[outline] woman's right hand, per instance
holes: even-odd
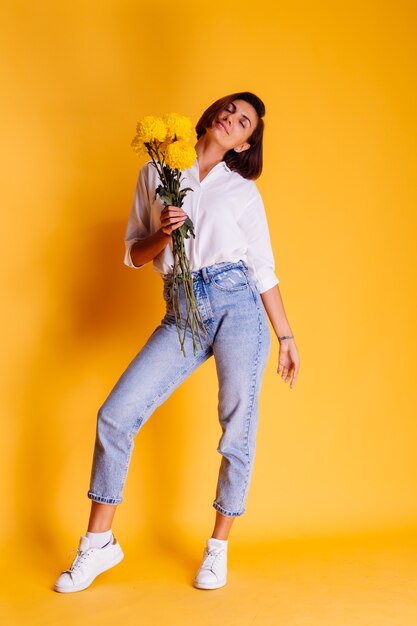
[[[173,205],[167,205],[161,212],[160,216],[161,226],[161,231],[170,236],[174,230],[182,226],[188,216],[181,207],[177,207]]]

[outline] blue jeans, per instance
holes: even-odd
[[[194,357],[191,332],[188,326],[184,345],[186,356],[182,353],[169,296],[175,287],[171,274],[163,274],[163,292],[166,305],[166,315],[122,374],[98,412],[93,460],[88,498],[97,502],[115,504],[122,502],[122,494],[131,458],[135,436],[151,415],[198,366],[214,355],[219,386],[218,399],[218,417],[222,431],[217,450],[222,455],[213,507],[225,516],[239,516],[245,512],[246,500],[253,469],[258,418],[258,400],[263,376],[270,350],[270,332],[263,302],[243,260],[213,264],[192,272],[194,291],[208,335],[201,329],[202,349],[198,340],[198,351]],[[183,286],[180,282],[178,290],[184,329],[186,313]]]

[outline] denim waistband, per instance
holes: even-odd
[[[240,260],[233,262],[221,262],[206,266],[197,270],[190,271],[194,281],[203,280],[207,282],[210,280],[210,276],[213,276],[219,273],[229,269],[236,268],[241,268],[249,278],[248,267],[244,260],[240,259]],[[170,272],[171,273],[162,274],[163,281],[168,281],[172,279],[174,273]]]

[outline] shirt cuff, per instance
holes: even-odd
[[[260,267],[249,262],[247,264],[249,274],[259,293],[263,293],[279,283],[280,281],[275,272],[274,261],[269,263]]]
[[[126,242],[125,245],[125,252],[124,259],[123,261],[126,266],[136,269],[138,269],[144,266],[146,264],[136,265],[134,264],[131,257],[131,249],[133,245],[138,239],[135,240],[130,242]]]
[[[264,293],[264,291],[267,291],[279,283],[279,277],[274,275],[264,279],[265,280],[257,280],[255,284],[256,284],[256,288],[258,289],[259,293]]]

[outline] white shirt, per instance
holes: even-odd
[[[194,191],[187,191],[182,208],[194,224],[195,237],[184,238],[184,243],[191,271],[216,263],[244,260],[259,292],[264,292],[278,284],[279,280],[275,273],[275,266],[266,215],[262,198],[254,180],[249,180],[229,168],[224,161],[218,162],[200,182],[198,158],[190,168],[182,170],[181,188],[191,187]],[[156,187],[160,184],[158,173],[150,158],[140,169],[125,235],[125,249],[124,264],[133,268],[144,267],[134,265],[131,258],[130,249],[135,242],[146,237],[161,229],[160,214],[165,205],[158,195],[154,199]],[[153,269],[161,274],[172,273],[174,261],[172,251],[173,243],[171,238],[166,247],[153,259]]]

